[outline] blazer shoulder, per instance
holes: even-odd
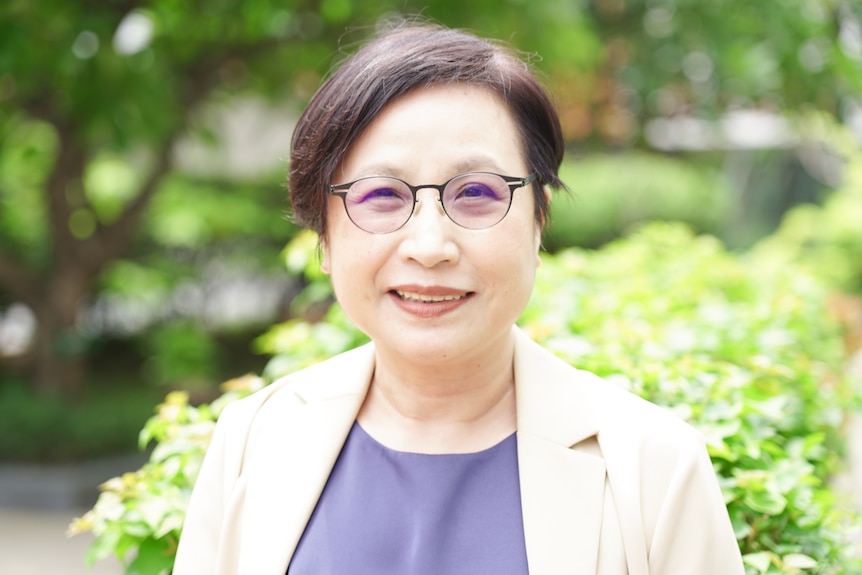
[[[279,409],[295,405],[347,395],[364,394],[373,371],[374,357],[372,344],[366,344],[282,377],[251,395],[227,405],[219,418],[231,426],[248,424],[262,411],[277,405]]]

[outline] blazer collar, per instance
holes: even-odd
[[[598,427],[584,385],[588,385],[576,370],[531,340],[516,327],[514,361],[518,430],[518,461],[526,548],[530,572],[546,574],[569,573],[596,573],[602,520],[606,469],[597,444]]]
[[[250,433],[249,446],[254,446],[254,453],[247,453],[245,501],[238,520],[242,522],[238,575],[283,575],[294,552],[367,393],[374,369],[374,350],[370,343],[288,377],[289,388],[273,394],[260,409]]]
[[[583,383],[577,370],[533,341],[520,328],[514,328],[515,346],[514,366],[517,409],[517,422],[519,433],[533,435],[564,447],[568,448],[596,435],[598,431],[593,409],[582,387]]]

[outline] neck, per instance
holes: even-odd
[[[484,359],[474,357],[457,363],[422,366],[378,351],[374,376],[369,391],[358,418],[359,422],[368,433],[387,446],[397,450],[428,453],[464,453],[482,450],[494,445],[516,430],[513,365],[514,345],[510,336],[496,354],[484,354]]]

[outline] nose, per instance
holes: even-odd
[[[457,262],[459,255],[459,248],[453,237],[453,228],[457,226],[448,217],[443,209],[439,193],[431,188],[417,191],[417,202],[410,220],[401,230],[405,235],[399,246],[399,253],[402,258],[416,261],[428,269],[444,263],[452,263]]]

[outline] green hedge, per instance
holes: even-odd
[[[628,234],[632,229],[649,221],[659,220],[683,222],[698,232],[720,235],[726,228],[729,215],[732,211],[732,191],[717,169],[664,155],[628,151],[615,154],[592,154],[565,161],[559,174],[570,189],[570,193],[560,192],[553,196],[551,204],[551,218],[543,237],[543,245],[550,253],[572,246],[596,248],[614,239]]]
[[[0,462],[27,462],[56,463],[80,461],[84,459],[130,453],[135,449],[135,434],[152,414],[152,405],[164,394],[163,390],[147,386],[135,386],[129,381],[98,381],[89,388],[84,396],[74,403],[59,395],[40,395],[29,389],[24,382],[0,377]]]
[[[570,249],[543,258],[534,295],[520,323],[530,335],[573,364],[595,372],[679,414],[704,432],[750,574],[854,574],[862,567],[851,558],[847,540],[848,526],[859,520],[831,489],[827,479],[839,469],[842,451],[841,422],[847,408],[859,399],[841,368],[844,361],[840,329],[825,310],[829,287],[803,268],[789,264],[764,274],[760,255],[733,256],[710,236],[696,236],[680,225],[653,224],[598,251]],[[224,396],[211,405],[191,406],[182,394],[171,394],[141,434],[141,444],[157,443],[149,465],[108,482],[95,508],[72,526],[72,532],[92,530],[97,538],[88,556],[91,561],[112,553],[131,563],[126,573],[156,574],[170,570],[188,496],[214,424],[223,405],[262,387],[262,379],[252,376],[229,382]],[[276,326],[258,340],[258,347],[275,355],[264,375],[269,380],[366,341],[334,305],[318,323],[297,320]],[[302,234],[286,249],[285,260],[293,271],[305,271],[311,283],[296,313],[325,307],[331,292],[316,267],[314,237]]]

